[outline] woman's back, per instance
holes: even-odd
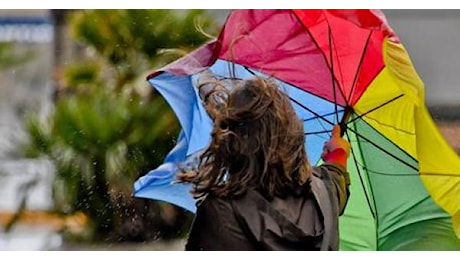
[[[275,197],[271,202],[265,198],[256,191],[250,190],[237,198],[221,198],[208,195],[200,205],[186,246],[186,250],[216,250],[223,251],[240,250],[244,251],[255,250],[320,250],[323,244],[325,231],[323,215],[328,215],[329,219],[336,219],[342,213],[348,198],[348,174],[339,167],[327,164],[323,166],[314,168],[315,181],[323,182],[325,189],[323,194],[299,191],[284,198]],[[323,247],[329,250],[338,250],[338,243],[335,239],[338,235],[338,223],[333,223],[334,228],[329,229],[332,234],[327,235],[333,239],[327,242]],[[329,211],[321,208],[317,201],[325,198],[324,204],[333,201]]]

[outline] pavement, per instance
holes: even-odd
[[[58,250],[61,251],[184,251],[185,245],[185,239],[176,239],[172,240],[161,240],[135,243],[135,242],[112,243],[96,244],[93,243],[89,244],[84,244],[80,243],[76,244],[66,243],[62,244]]]

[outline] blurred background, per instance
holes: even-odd
[[[166,154],[173,146],[179,130],[178,123],[169,107],[145,80],[149,72],[184,55],[217,35],[230,10],[68,10],[22,9],[18,10],[0,10],[0,250],[182,250],[185,236],[193,216],[181,209],[165,203],[130,197],[134,180],[161,164]],[[456,151],[460,153],[460,88],[458,84],[460,72],[460,10],[383,10],[389,22],[407,49],[426,88],[426,102],[441,132]]]

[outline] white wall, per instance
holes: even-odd
[[[415,66],[417,71],[425,84],[426,96],[426,103],[430,106],[456,106],[460,107],[460,10],[383,10],[387,17],[389,23],[399,37],[406,48]],[[460,110],[456,115],[460,115]]]

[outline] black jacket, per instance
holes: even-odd
[[[342,168],[334,165],[327,164],[315,168],[310,182],[312,194],[300,196],[291,196],[284,199],[276,198],[270,202],[252,189],[237,199],[219,198],[209,195],[202,202],[198,207],[186,246],[186,250],[215,250],[224,251],[237,250],[241,251],[258,250],[338,250],[339,243],[338,218],[343,212],[349,196],[348,188],[349,182],[349,176]]]

